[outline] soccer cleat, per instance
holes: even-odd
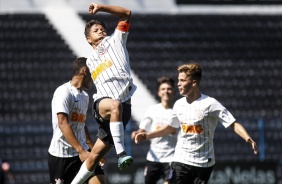
[[[123,151],[122,153],[118,155],[118,168],[121,170],[125,169],[133,162],[133,158],[130,156],[126,155],[125,151],[124,153]]]

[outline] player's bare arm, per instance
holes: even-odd
[[[94,145],[94,142],[93,142],[89,132],[87,126],[85,126],[85,133],[86,139],[86,143],[90,149],[92,149]]]
[[[240,123],[236,122],[234,122],[231,126],[237,134],[241,137],[248,143],[251,145],[253,150],[254,150],[254,154],[258,154],[256,153],[258,152],[256,142],[252,140],[252,139],[249,135],[245,129]]]
[[[59,113],[57,114],[58,120],[58,125],[64,136],[68,142],[78,153],[81,161],[83,162],[88,157],[89,153],[89,152],[85,150],[76,138],[69,124],[68,119],[68,115],[64,113]]]
[[[89,7],[89,13],[94,15],[98,12],[106,12],[114,15],[120,18],[120,21],[128,22],[130,21],[131,11],[125,8],[118,6],[113,6],[101,4],[93,3],[91,3]]]
[[[148,140],[154,138],[158,137],[162,137],[166,136],[170,134],[175,134],[176,132],[176,128],[172,127],[168,125],[166,126],[165,126],[152,132],[148,133],[138,133],[135,137],[135,143],[138,144],[140,142]]]

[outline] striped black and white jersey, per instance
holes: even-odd
[[[220,103],[215,99],[205,95],[201,94],[200,98],[193,102],[191,104],[187,103],[186,96],[176,101],[173,108],[173,118],[170,122],[170,126],[177,128],[180,127],[181,131],[179,139],[176,146],[175,151],[174,161],[182,163],[199,167],[209,167],[215,164],[214,147],[213,143],[214,133],[218,122],[222,123],[224,127],[230,126],[235,120],[231,113]]]
[[[149,140],[151,141],[149,150],[146,158],[148,161],[166,163],[171,162],[173,157],[176,144],[177,140],[177,133],[175,134],[170,134],[164,137],[159,137],[151,139]],[[148,108],[145,114],[145,116],[144,120],[140,122],[139,128],[145,130],[147,131],[145,132],[151,132],[156,130],[167,125],[172,115],[172,109],[166,109],[161,105],[163,104],[159,103]]]
[[[68,157],[73,157],[78,155],[77,151],[69,144],[63,135],[59,127],[58,126],[58,122],[57,113],[64,113],[68,114],[69,119],[69,123],[75,136],[85,150],[89,149],[86,143],[85,131],[84,126],[85,128],[85,122],[87,110],[88,108],[89,98],[88,94],[84,91],[80,91],[76,88],[69,83],[71,82],[67,82],[56,89],[53,96],[52,103],[52,119],[53,135],[49,149],[49,153],[54,156],[63,158]]]
[[[113,99],[123,102],[127,100],[132,96],[136,89],[136,87],[133,83],[130,72],[130,68],[129,57],[128,52],[126,48],[126,43],[128,35],[128,32],[123,32],[115,28],[115,32],[111,35],[104,38],[94,50],[87,60],[87,65],[91,73],[92,78],[95,85],[97,89],[97,94],[93,95],[94,100],[98,99],[102,97],[110,97]]]

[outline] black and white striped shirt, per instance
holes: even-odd
[[[110,97],[113,99],[123,102],[127,100],[132,96],[136,89],[136,87],[133,83],[130,72],[130,66],[128,53],[126,48],[126,44],[128,32],[123,32],[115,28],[115,32],[110,36],[105,37],[94,50],[90,57],[87,60],[87,65],[91,73],[92,78],[95,85],[97,89],[97,94],[94,95],[94,100],[103,97]]]
[[[215,164],[214,148],[213,143],[213,139],[215,130],[218,122],[222,123],[224,127],[230,126],[235,120],[231,113],[220,103],[215,99],[205,95],[201,94],[200,98],[193,102],[191,104],[187,103],[186,96],[176,101],[173,108],[173,118],[170,122],[170,126],[177,128],[180,127],[181,129],[181,133],[176,146],[175,151],[174,161],[182,163],[199,167],[209,167]]]
[[[58,122],[57,113],[64,113],[68,114],[69,118],[69,123],[75,136],[85,150],[88,150],[88,147],[86,143],[85,131],[84,126],[85,128],[85,122],[87,110],[88,108],[89,98],[88,94],[84,91],[81,92],[76,88],[69,83],[71,82],[67,82],[56,89],[53,96],[52,103],[52,115],[53,135],[50,146],[48,151],[52,155],[58,157],[73,157],[78,155],[77,151],[69,144],[63,135],[59,127],[58,126]]]

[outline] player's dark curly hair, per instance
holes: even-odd
[[[164,83],[170,84],[173,88],[174,86],[174,80],[172,78],[164,76],[160,77],[157,79],[157,86],[159,90],[160,85]]]
[[[104,22],[100,20],[92,20],[90,21],[86,24],[84,33],[86,38],[89,36],[89,33],[92,26],[96,24],[103,26],[105,29],[106,31],[106,26]]]
[[[72,69],[72,75],[75,76],[79,74],[80,73],[80,69],[85,66],[87,66],[86,63],[87,58],[83,57],[78,57],[80,58],[76,58],[73,62]]]

